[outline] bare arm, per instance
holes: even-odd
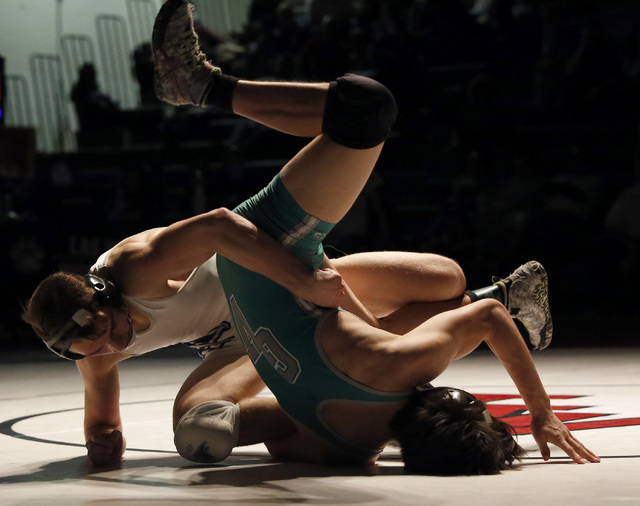
[[[485,340],[495,355],[499,358],[518,389],[531,415],[531,428],[532,434],[541,451],[544,460],[548,460],[550,456],[549,442],[559,447],[577,463],[594,462],[600,462],[599,458],[572,435],[568,429],[557,417],[553,411],[548,397],[527,347],[517,331],[514,332],[515,325],[506,311],[500,311],[500,315],[496,320],[496,331],[491,333]]]
[[[445,370],[451,361],[464,357],[485,341],[503,365],[520,393],[531,414],[532,421],[531,430],[545,460],[549,458],[550,453],[547,443],[552,443],[566,452],[575,462],[582,463],[586,460],[599,463],[599,458],[579,442],[553,413],[549,398],[543,386],[528,349],[506,309],[499,302],[486,299],[437,315],[401,338],[391,341],[391,346],[399,349],[398,357],[404,364],[403,372],[404,380],[409,382],[404,387],[411,387],[434,379]]]
[[[217,253],[226,257],[242,266],[265,276],[301,297],[323,306],[338,307],[344,290],[341,277],[337,272],[328,270],[312,272],[299,261],[293,254],[246,219],[226,209],[218,209],[175,223],[150,235],[143,241],[125,243],[119,256],[114,262],[116,274],[124,292],[133,296],[154,298],[165,289],[168,280],[185,279],[191,271]]]
[[[123,359],[123,355],[105,355],[96,357],[88,357],[77,362],[78,367],[85,385],[85,399],[84,428],[86,444],[89,458],[94,464],[101,465],[117,463],[122,459],[126,446],[126,442],[124,438],[119,404],[120,390],[117,362]]]

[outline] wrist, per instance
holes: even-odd
[[[531,418],[539,418],[548,416],[550,413],[553,414],[553,410],[550,404],[550,401],[547,397],[547,401],[541,401],[536,403],[531,406],[527,405]]]
[[[300,263],[293,268],[288,270],[287,275],[286,282],[283,286],[293,294],[302,298],[306,298],[308,294],[313,292],[315,277],[314,272],[307,269]]]
[[[98,424],[94,424],[86,427],[85,432],[85,436],[87,440],[91,439],[93,437],[109,434],[115,431],[122,432],[122,425]]]

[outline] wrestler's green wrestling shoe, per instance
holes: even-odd
[[[220,69],[207,61],[206,56],[200,49],[198,37],[194,29],[193,15],[194,5],[188,0],[166,0],[156,18],[153,30],[152,42],[154,63],[154,77],[155,91],[159,100],[174,105],[195,105],[202,106],[210,88],[213,84],[215,75],[221,73]]]
[[[549,306],[548,287],[548,277],[543,265],[536,261],[529,261],[517,269],[505,279],[493,278],[494,283],[505,287],[508,293],[506,306],[513,318],[519,320],[528,332],[530,341],[534,349],[541,350],[549,346],[552,339],[553,329],[553,324]]]

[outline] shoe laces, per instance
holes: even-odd
[[[206,56],[200,49],[197,35],[191,30],[187,30],[178,36],[178,42],[177,44],[178,52],[176,56],[180,63],[188,66],[195,67],[199,64],[207,63]]]

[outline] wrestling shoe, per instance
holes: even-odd
[[[543,266],[538,261],[530,261],[518,268],[505,279],[493,277],[493,282],[506,288],[507,292],[507,302],[506,306],[513,318],[519,320],[528,332],[530,341],[534,349],[541,350],[547,347],[551,342],[553,330],[553,324],[549,306],[548,291],[548,276]]]
[[[198,37],[194,29],[193,14],[194,6],[189,0],[167,0],[159,11],[154,24],[152,39],[154,66],[154,79],[155,91],[158,99],[173,105],[195,105],[202,106],[216,75],[221,73],[220,68],[213,66],[200,49]]]

